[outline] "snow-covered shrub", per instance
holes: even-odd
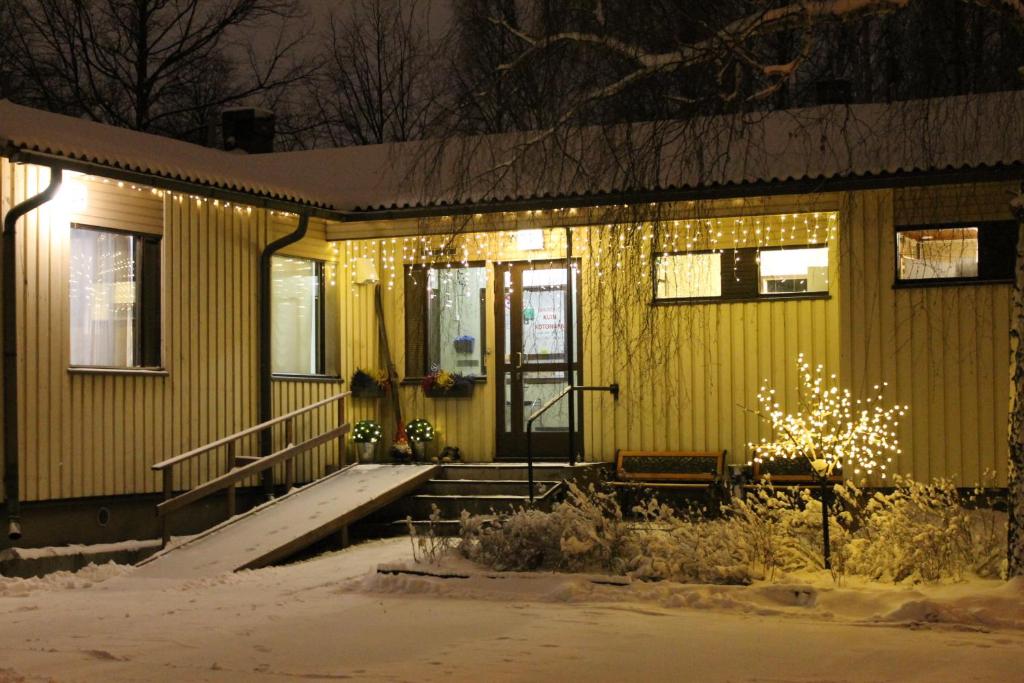
[[[505,518],[486,525],[479,519],[463,514],[460,547],[465,557],[500,570],[514,570],[553,569],[569,571],[621,571],[628,531],[614,494],[599,492],[592,486],[585,490],[570,483],[567,499],[555,505],[551,513],[521,509]]]
[[[820,503],[812,498],[806,489],[775,489],[767,480],[755,487],[746,498],[735,500],[723,508],[727,513],[725,520],[730,529],[732,542],[742,550],[753,575],[771,580],[778,569],[789,571],[808,568],[820,569],[823,565],[821,549]]]
[[[549,513],[524,509],[492,522],[463,513],[460,549],[467,558],[498,570],[598,571],[627,574],[639,579],[710,583],[747,583],[754,579],[774,580],[778,573],[823,570],[821,503],[808,489],[774,488],[768,480],[751,489],[746,497],[722,506],[723,514],[709,519],[698,510],[683,514],[653,499],[634,507],[632,519],[625,519],[613,494],[570,486],[568,498]],[[829,528],[833,578],[838,581],[845,575],[859,575],[876,580],[897,581],[957,580],[969,575],[991,577],[1005,574],[1006,536],[1005,515],[978,504],[986,490],[980,487],[965,498],[947,480],[925,485],[898,477],[895,491],[868,496],[851,481],[835,485],[829,498]]]
[[[960,579],[968,575],[992,577],[1001,575],[1006,553],[1005,523],[1000,523],[998,514],[990,509],[971,509],[984,489],[977,486],[966,502],[950,481],[942,479],[924,485],[904,477],[895,477],[896,490],[887,494],[877,493],[870,498],[860,512],[860,523],[848,544],[848,572],[875,579],[897,581]]]
[[[682,582],[746,584],[752,579],[747,552],[734,542],[733,524],[723,519],[700,520],[692,516],[681,516],[672,508],[653,499],[634,508],[639,520],[633,528],[633,542],[627,545],[631,551],[625,562],[629,574],[635,578],[651,580],[668,579]]]

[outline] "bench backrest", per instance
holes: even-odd
[[[760,482],[765,475],[770,475],[771,482],[782,484],[819,484],[819,479],[813,472],[809,463],[806,458],[801,457],[792,459],[778,458],[761,462],[754,461],[752,467],[753,482]],[[843,478],[841,474],[834,474],[828,478],[830,482],[841,482]]]
[[[633,451],[619,450],[616,454],[616,477],[621,480],[654,481],[714,481],[723,475],[726,451]]]

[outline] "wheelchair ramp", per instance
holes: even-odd
[[[134,576],[177,578],[207,577],[238,570],[262,567],[283,559],[339,531],[363,517],[412,491],[431,478],[438,469],[436,465],[397,465],[359,464],[343,469],[229,520],[178,545],[170,547],[139,563]]]

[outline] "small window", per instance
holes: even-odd
[[[687,253],[663,255],[657,259],[657,299],[667,299],[718,297],[722,296],[722,255],[718,253]]]
[[[73,367],[126,368],[156,368],[161,366],[161,237],[72,224],[70,239],[69,305],[70,311],[70,362]]]
[[[405,307],[406,377],[419,377],[434,369],[445,369],[465,375],[482,376],[486,374],[485,355],[486,340],[485,319],[485,304],[487,280],[486,268],[482,266],[459,267],[455,266],[409,266],[406,270],[405,293]]]
[[[272,276],[271,289],[272,311],[271,319],[272,331],[272,373],[286,375],[338,376],[339,371],[338,353],[340,338],[337,323],[338,304],[335,265],[310,259],[277,256],[272,258]]]
[[[896,248],[897,264],[896,280],[898,284],[917,285],[1012,281],[1014,277],[1014,262],[1017,238],[1017,224],[1009,222],[1001,222],[940,226],[899,227],[896,233]]]
[[[759,292],[764,295],[792,294],[822,292],[828,292],[828,247],[812,247],[762,250],[759,255]]]

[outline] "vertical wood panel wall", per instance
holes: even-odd
[[[850,193],[841,207],[845,225],[841,237],[842,281],[842,372],[856,392],[869,391],[872,386],[886,380],[890,385],[889,398],[911,408],[900,429],[904,454],[891,470],[924,481],[943,476],[967,487],[979,481],[985,469],[995,472],[997,485],[1006,485],[1007,447],[1009,332],[1012,287],[1007,283],[895,289],[895,226],[946,221],[997,220],[1011,219],[1005,187],[1000,185],[955,186]]]
[[[758,387],[766,379],[793,394],[796,355],[803,352],[809,361],[839,367],[839,311],[837,251],[834,240],[830,261],[831,299],[667,306],[655,308],[656,336],[647,342],[667,350],[657,356],[630,355],[607,322],[612,316],[637,315],[637,310],[622,311],[595,290],[598,286],[586,244],[599,237],[601,228],[578,228],[573,233],[581,263],[583,326],[582,376],[586,384],[620,383],[622,392],[617,403],[604,393],[581,394],[585,456],[590,461],[611,461],[617,449],[727,449],[731,462],[747,462],[746,444],[759,438],[764,428],[747,408],[753,408]],[[427,453],[435,453],[445,446],[458,446],[466,461],[490,461],[495,454],[496,402],[494,343],[494,261],[555,258],[564,256],[563,231],[549,231],[545,253],[514,253],[494,235],[489,236],[487,311],[487,382],[478,385],[472,399],[426,399],[417,385],[399,388],[404,419],[427,418],[438,432]],[[404,370],[404,278],[396,277],[392,283],[383,268],[393,250],[388,241],[346,241],[343,264],[351,253],[375,259],[381,271],[384,310],[395,363],[400,375]],[[372,305],[373,286],[352,285],[343,290],[348,308],[347,342],[367,351],[358,361],[370,368],[383,367],[381,357],[376,352],[377,327]],[[393,433],[393,422],[386,402],[374,402],[377,418],[385,424],[386,439]]]
[[[90,199],[82,220],[132,230],[152,231],[153,211],[163,216],[163,356],[166,376],[69,373],[68,270],[69,215],[59,200],[48,204],[19,221],[18,280],[27,283],[19,295],[18,323],[19,339],[21,493],[24,501],[153,492],[160,486],[149,465],[254,424],[257,419],[257,273],[259,250],[272,238],[291,229],[296,219],[261,210],[180,196],[117,188],[115,183]],[[277,415],[341,391],[338,382],[274,381],[274,410]],[[47,169],[2,162],[4,210],[46,187]],[[307,238],[284,253],[333,260],[335,251],[323,239],[324,225],[314,223]],[[224,455],[221,451],[180,470],[177,485],[193,484],[223,471]],[[321,475],[326,464],[337,462],[336,446],[332,442],[301,458],[297,471],[303,479]],[[299,436],[334,424],[336,412],[326,410],[298,425]],[[121,189],[112,218],[110,198]],[[255,439],[244,452],[256,452]]]

